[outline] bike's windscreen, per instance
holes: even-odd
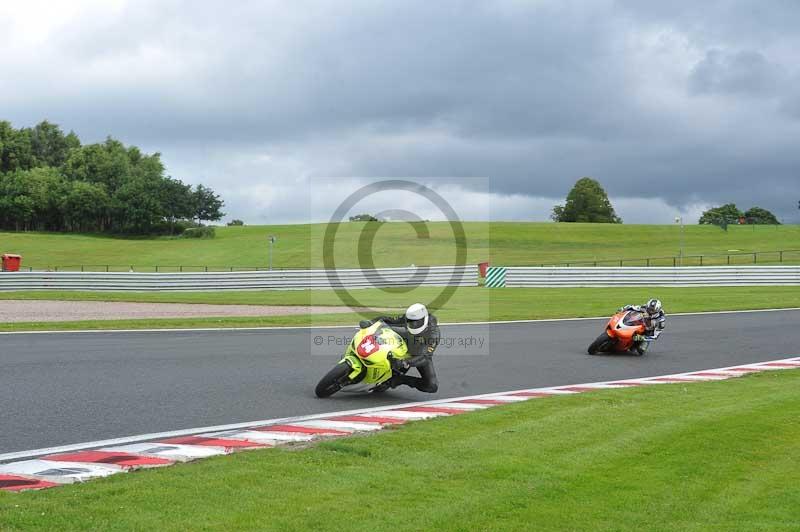
[[[623,319],[624,325],[632,326],[641,325],[643,322],[643,314],[639,312],[629,312]]]

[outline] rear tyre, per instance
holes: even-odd
[[[592,342],[588,348],[588,353],[591,355],[597,354],[598,352],[602,352],[607,351],[613,346],[614,340],[613,338],[609,337],[607,333],[603,332],[594,342]]]
[[[343,362],[338,364],[333,368],[320,380],[315,389],[316,396],[320,398],[327,398],[340,390],[346,382],[346,379],[351,370],[350,366],[346,363]]]

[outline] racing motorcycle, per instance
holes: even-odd
[[[317,397],[326,398],[341,390],[347,392],[368,392],[379,393],[388,389],[390,379],[398,370],[393,368],[392,360],[404,360],[410,358],[405,340],[389,326],[380,320],[368,327],[361,329],[357,332],[347,348],[342,359],[320,380],[315,389]]]
[[[604,332],[588,346],[588,353],[592,355],[602,352],[623,352],[630,351],[640,356],[645,352],[635,348],[634,336],[638,335],[643,336],[646,330],[643,312],[632,310],[621,310],[611,317]],[[645,337],[644,341],[650,342],[653,338]]]

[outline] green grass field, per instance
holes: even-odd
[[[593,288],[566,288],[490,289],[475,287],[464,287],[457,290],[443,308],[434,310],[442,321],[449,322],[608,316],[617,308],[627,303],[641,303],[652,297],[660,297],[668,313],[775,308],[800,308],[800,287],[745,287]],[[14,299],[37,299],[232,304],[337,306],[342,304],[333,290],[289,291],[170,293],[41,292],[0,292],[0,300],[7,300],[6,305],[13,305]],[[355,325],[360,318],[356,313],[295,316],[216,318],[193,318],[25,323],[0,323],[0,331],[104,328],[109,329],[126,328],[232,327],[327,325]],[[364,305],[377,309],[395,309],[398,313],[414,300],[429,301],[439,293],[439,288],[422,287],[412,291],[368,289],[355,292]]]
[[[109,238],[104,236],[30,233],[0,233],[0,250],[22,253],[24,265],[42,268],[76,269],[81,264],[102,270],[106,264],[126,271],[131,266],[140,271],[171,271],[181,265],[187,271],[207,266],[212,268],[265,266],[268,234],[278,235],[273,262],[276,267],[322,267],[321,246],[327,224],[307,225],[220,227],[214,240]],[[538,289],[492,290],[463,288],[439,313],[444,321],[480,321],[604,315],[623,303],[659,296],[671,311],[728,310],[800,306],[796,288],[647,289]],[[677,255],[682,235],[678,226],[479,222],[464,223],[467,240],[467,262],[475,263],[489,259],[496,265],[511,265],[666,256]],[[368,224],[344,223],[338,226],[335,257],[338,267],[358,267],[359,238],[373,239],[372,256],[377,267],[416,264],[451,264],[455,261],[450,225],[431,222],[427,238],[418,238],[413,226],[405,223]],[[268,291],[264,292],[192,293],[0,293],[0,299],[65,299],[301,305],[338,305],[342,303],[332,291]],[[727,232],[712,226],[685,226],[685,254],[722,254],[800,248],[800,226],[731,226]],[[355,323],[356,315],[332,314],[309,317],[221,318],[83,322],[52,324],[0,324],[0,330],[71,328],[257,326]],[[409,293],[387,290],[357,290],[365,306],[401,309],[414,299],[428,301],[436,290],[422,289]],[[800,251],[783,255],[785,263],[800,263]],[[759,256],[759,263],[774,263],[779,257],[775,254]],[[732,258],[734,263],[753,263],[751,255]],[[725,262],[725,258],[706,259],[705,264]],[[673,264],[671,259],[651,264]]]
[[[800,370],[767,373],[724,382],[656,386],[533,400],[455,417],[419,422],[370,436],[320,442],[309,447],[254,451],[161,469],[142,471],[40,492],[0,493],[0,527],[4,530],[343,530],[607,530],[708,531],[797,530],[800,526],[800,425],[798,421]]]
[[[90,265],[95,269],[128,270],[131,265],[141,271],[152,271],[156,265],[162,271],[173,271],[177,266],[219,269],[234,267],[265,267],[267,263],[267,235],[278,235],[273,261],[275,267],[319,268],[323,265],[321,249],[326,224],[306,225],[218,227],[216,239],[202,240],[165,238],[142,239],[51,233],[0,233],[0,251],[23,254],[23,265],[38,268],[79,269],[79,265]],[[464,226],[467,239],[467,262],[475,263],[491,260],[494,265],[529,265],[567,262],[670,257],[679,255],[681,238],[680,227],[672,225],[638,225],[466,222]],[[453,264],[455,260],[452,232],[448,223],[430,223],[427,238],[419,238],[413,227],[406,223],[367,224],[363,223],[342,223],[339,227],[335,243],[335,259],[337,267],[359,267],[358,241],[373,238],[372,254],[376,267]],[[713,226],[685,226],[685,255],[765,252],[800,248],[800,226],[731,226],[727,232]],[[732,258],[733,264],[753,263],[752,254]],[[786,263],[800,263],[800,252],[784,254]],[[760,263],[776,263],[780,256],[773,254],[759,257]],[[705,258],[704,264],[726,263],[723,257],[715,259]],[[672,265],[672,260],[653,261],[652,265]],[[687,259],[686,264],[699,264],[699,259]]]

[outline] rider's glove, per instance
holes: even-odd
[[[633,336],[633,341],[638,342],[644,341],[645,339],[645,337],[637,334]]]
[[[410,366],[408,362],[404,360],[392,358],[390,362],[392,367],[393,371],[400,372],[404,372],[408,370]]]

